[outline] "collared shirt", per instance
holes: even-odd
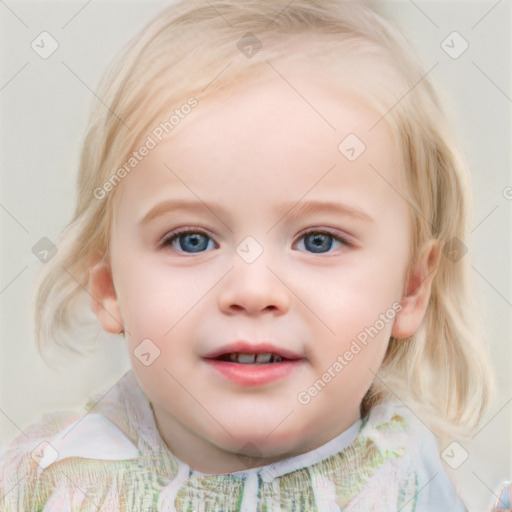
[[[224,474],[205,474],[193,469],[173,455],[161,437],[156,425],[151,404],[139,385],[133,373],[129,370],[108,393],[101,392],[87,402],[85,415],[51,413],[26,430],[27,437],[20,435],[3,455],[0,474],[0,510],[8,512],[186,512],[342,512],[369,511],[392,512],[464,512],[464,508],[441,464],[434,435],[402,404],[387,402],[375,406],[368,415],[327,443],[311,451],[265,466]]]

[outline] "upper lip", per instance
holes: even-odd
[[[281,356],[284,359],[302,359],[302,356],[292,351],[274,345],[270,343],[251,343],[243,341],[237,341],[237,342],[226,344],[208,353],[203,357],[207,359],[213,359],[226,354],[237,353],[252,354],[269,353]]]

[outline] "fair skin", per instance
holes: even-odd
[[[105,330],[113,333],[125,330],[135,375],[152,404],[158,429],[172,452],[195,469],[208,473],[232,472],[258,466],[312,450],[343,432],[360,417],[360,404],[382,362],[391,334],[399,339],[414,334],[424,317],[438,255],[435,245],[428,246],[417,264],[410,269],[411,219],[408,205],[397,193],[401,169],[389,128],[384,121],[368,131],[381,116],[350,94],[327,87],[320,70],[307,72],[296,65],[285,74],[316,111],[272,71],[226,92],[218,92],[202,101],[165,142],[160,143],[119,186],[109,261],[92,261],[90,275],[91,306]],[[267,341],[302,358],[288,376],[262,385],[248,386],[235,383],[213,370],[204,358],[221,346],[241,339],[253,345]],[[350,346],[354,338],[397,302],[404,308],[307,405],[297,401],[299,393],[309,388]],[[366,143],[366,151],[351,163],[337,149],[348,133],[355,133]],[[140,222],[159,202],[173,199],[193,202],[192,210],[171,209],[146,222]],[[160,357],[146,367],[132,353],[146,337],[159,347]],[[248,264],[235,250],[248,235],[254,238],[264,251],[254,262]],[[308,202],[335,202],[358,211],[359,216],[330,208],[299,213],[298,208]],[[195,247],[186,236],[170,238],[172,231],[182,226],[196,232]],[[329,119],[333,129],[316,112]],[[324,233],[319,239],[312,231]]]

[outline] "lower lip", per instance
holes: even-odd
[[[260,386],[283,378],[290,375],[294,371],[302,364],[302,360],[287,360],[279,363],[259,364],[240,364],[227,361],[211,359],[205,359],[207,364],[219,373],[236,384],[243,386]]]

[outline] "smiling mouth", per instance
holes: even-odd
[[[205,361],[209,367],[225,378],[233,382],[238,386],[251,387],[263,386],[290,376],[300,368],[305,362],[304,358],[291,351],[268,344],[255,345],[251,346],[247,343],[241,342],[224,346],[204,357]]]
[[[215,358],[217,360],[231,362],[241,364],[259,364],[257,365],[266,364],[281,363],[287,359],[278,354],[270,353],[249,353],[234,352],[230,353],[223,354]]]

